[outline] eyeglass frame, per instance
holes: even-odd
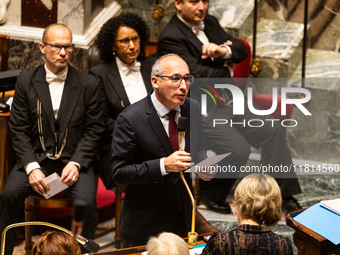
[[[62,49],[63,47],[65,51],[66,52],[70,53],[73,52],[73,50],[75,46],[74,44],[61,45],[59,44],[52,44],[45,42],[43,42],[44,45],[48,45],[50,46],[52,51],[55,53],[59,53]],[[54,52],[53,47],[56,47],[60,49],[56,51],[55,50]],[[69,51],[68,51],[66,47],[71,47],[71,51]]]
[[[156,77],[159,77],[164,78],[162,77],[171,78],[171,80],[172,84],[177,86],[178,84],[179,86],[184,78],[184,83],[187,85],[189,85],[193,84],[194,80],[195,77],[192,75],[188,75],[182,76],[178,74],[170,76],[159,75],[154,76]],[[180,76],[181,78],[179,82],[175,84],[173,80],[174,77],[178,76],[176,77]],[[192,77],[193,78],[191,83],[190,80],[190,78],[189,79],[190,84],[189,82],[189,84],[186,83],[185,78],[187,77]]]
[[[127,47],[130,43],[131,40],[134,44],[138,42],[139,40],[140,42],[140,37],[138,36],[134,36],[131,38],[126,38],[118,40],[114,40],[117,41],[121,44],[123,45],[121,46]]]

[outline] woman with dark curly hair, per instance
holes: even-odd
[[[289,255],[293,254],[291,242],[288,238],[276,234],[270,231],[266,226],[274,226],[282,219],[283,215],[281,208],[282,201],[280,188],[274,178],[265,174],[256,173],[246,176],[238,185],[234,193],[235,200],[232,205],[233,212],[237,215],[237,222],[239,226],[235,229],[225,233],[215,233],[210,239],[202,254],[205,255],[231,254],[266,254]]]
[[[148,92],[152,90],[151,79],[151,69],[153,64],[156,59],[151,57],[145,57],[145,48],[150,36],[150,31],[146,23],[137,14],[131,13],[124,13],[116,17],[109,19],[102,27],[97,37],[96,43],[100,54],[100,57],[104,62],[92,68],[88,73],[95,76],[101,80],[102,99],[104,104],[104,119],[106,127],[106,133],[99,151],[100,162],[99,170],[104,183],[107,188],[112,188],[113,185],[111,181],[110,154],[112,135],[115,121],[119,113],[126,107],[140,100],[146,96]]]

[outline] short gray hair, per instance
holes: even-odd
[[[162,66],[161,63],[161,62],[164,58],[172,56],[177,57],[181,59],[182,59],[179,55],[172,53],[170,53],[162,56],[158,59],[157,59],[152,67],[151,76],[152,78],[152,76],[163,75],[163,71],[164,71]],[[161,77],[158,78],[161,80]]]
[[[147,245],[147,250],[149,255],[159,255],[163,254],[176,255],[190,255],[187,243],[181,238],[177,235],[172,233],[167,232],[163,232],[157,237],[151,237],[148,242]]]

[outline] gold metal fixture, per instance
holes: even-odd
[[[152,17],[154,19],[158,21],[160,21],[163,17],[165,14],[165,9],[160,5],[156,3],[154,7],[154,11]]]
[[[254,76],[258,76],[257,75],[262,69],[262,65],[260,59],[256,58],[255,57],[252,61],[251,66],[250,73],[254,75]]]

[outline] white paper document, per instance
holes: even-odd
[[[330,200],[324,200],[320,202],[320,205],[340,215],[340,198],[336,199]]]
[[[202,247],[198,248],[190,249],[189,252],[190,255],[198,255],[202,254],[204,247]],[[148,254],[146,250],[145,252],[142,252],[142,255],[146,255]]]
[[[184,171],[187,172],[191,172],[195,173],[197,168],[204,167],[212,166],[216,164],[225,158],[229,155],[231,154],[231,152],[229,153],[218,155],[212,156],[204,160],[193,166],[187,170]]]
[[[50,188],[50,190],[45,194],[42,195],[47,199],[48,199],[62,191],[68,188],[68,186],[60,181],[60,176],[56,173],[54,173],[45,178],[45,180],[49,186]]]

